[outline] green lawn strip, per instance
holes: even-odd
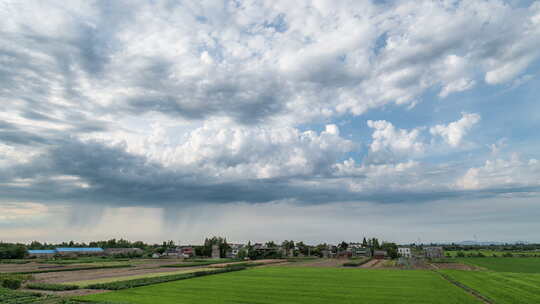
[[[76,285],[82,288],[89,285],[96,284],[108,283],[120,281],[124,281],[136,279],[146,278],[150,278],[164,276],[180,274],[189,273],[199,271],[203,271],[210,270],[210,268],[197,268],[199,269],[182,270],[170,272],[161,272],[136,275],[117,277],[106,278],[90,280],[79,281],[62,283],[63,284],[72,285]]]
[[[119,281],[107,283],[90,284],[85,288],[94,289],[99,289],[118,290],[131,288],[167,282],[188,279],[198,277],[229,272],[238,271],[246,269],[245,267],[228,267],[226,268],[191,272],[179,274],[146,278],[135,279],[123,281]]]
[[[263,267],[243,271],[203,277],[182,281],[172,282],[112,292],[83,296],[79,298],[89,300],[127,302],[138,304],[158,303],[162,304],[177,303],[211,303],[215,304],[236,303],[271,304],[278,303],[286,304],[359,303],[381,304],[402,303],[433,304],[454,304],[481,303],[479,300],[448,282],[432,271],[416,271],[333,268],[305,267]]]
[[[466,286],[473,289],[497,304],[511,304],[540,303],[540,274],[499,272],[483,271],[438,270],[439,271]]]
[[[12,274],[33,274],[42,273],[59,272],[70,271],[91,270],[102,269],[121,268],[132,267],[132,265],[128,264],[121,264],[119,265],[108,265],[100,266],[82,267],[66,268],[44,269],[37,270],[31,271],[16,272]]]
[[[491,257],[494,255],[501,257],[505,254],[511,254],[515,256],[522,256],[531,257],[540,256],[540,251],[513,251],[491,250],[463,250],[461,251],[445,251],[445,254],[449,255],[448,254],[452,257],[456,257],[459,252],[461,252],[467,256],[470,255],[477,255],[480,253],[486,256],[487,257]]]
[[[456,258],[455,261],[458,262],[488,269],[489,270],[501,272],[532,273],[540,273],[540,258],[500,258],[486,257],[484,258]]]

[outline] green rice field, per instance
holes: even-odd
[[[441,272],[449,276],[453,279],[466,286],[473,289],[489,299],[494,303],[501,304],[523,304],[540,303],[540,274],[480,271],[441,270]]]
[[[485,250],[481,249],[483,250],[474,250],[460,251],[462,252],[466,255],[476,255],[479,253],[481,253],[487,257],[491,257],[494,255],[501,257],[505,254],[509,253],[515,256],[540,256],[540,251],[507,251]],[[445,255],[449,255],[452,257],[456,257],[459,251],[445,251]]]
[[[458,258],[455,260],[461,263],[468,264],[485,268],[489,270],[501,272],[530,273],[540,273],[540,258],[536,258],[532,257],[528,258],[493,258],[487,257],[485,258]]]
[[[255,303],[259,304],[282,303],[326,303],[338,304],[343,303],[357,304],[364,303],[376,304],[395,303],[432,303],[451,304],[481,303],[480,301],[456,286],[449,283],[438,274],[431,271],[414,271],[329,268],[301,267],[266,267],[159,284],[79,297],[86,300],[144,304],[157,303],[165,304],[170,303]]]

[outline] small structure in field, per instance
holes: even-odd
[[[373,256],[373,258],[378,259],[385,259],[388,255],[386,250],[375,250]]]
[[[193,247],[191,246],[182,246],[180,247],[183,257],[185,258],[189,258],[195,256],[195,251]]]
[[[141,255],[143,254],[143,250],[139,248],[108,248],[104,250],[104,252],[105,254],[110,256],[121,255]]]
[[[424,247],[424,253],[426,258],[435,259],[445,258],[444,257],[444,251],[442,247],[438,246],[439,247]]]
[[[169,248],[164,252],[162,256],[169,258],[183,258],[182,252],[180,248]]]
[[[57,252],[55,251],[57,250],[28,250],[28,257],[35,258],[51,258],[55,256]]]
[[[227,257],[232,258],[236,258],[238,257],[240,252],[244,247],[246,245],[240,244],[230,244],[230,249],[227,253]]]
[[[97,256],[104,255],[104,251],[102,248],[96,247],[63,247],[61,248],[56,248],[55,250],[58,255],[66,257],[91,256]]]
[[[211,256],[213,259],[219,259],[221,257],[220,254],[220,250],[218,245],[212,245],[212,249]]]
[[[403,257],[408,258],[412,257],[411,249],[407,247],[399,247],[398,249],[398,253],[400,257]]]

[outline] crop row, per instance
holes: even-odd
[[[14,273],[17,274],[29,274],[44,273],[59,272],[70,271],[91,270],[100,269],[121,268],[132,267],[132,265],[128,264],[123,264],[119,265],[105,265],[101,266],[81,267],[69,268],[45,269],[30,271],[20,272]]]

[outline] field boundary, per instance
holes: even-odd
[[[450,283],[462,289],[466,292],[472,295],[482,301],[483,303],[488,304],[496,304],[492,300],[483,295],[479,292],[472,288],[454,279],[447,275],[436,270],[432,270],[438,274],[444,279]],[[439,268],[433,267],[437,269]]]

